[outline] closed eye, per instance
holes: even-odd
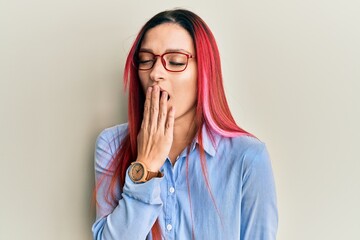
[[[169,62],[169,64],[177,66],[181,66],[185,65],[185,63],[173,62]]]
[[[139,63],[144,64],[153,62],[155,60],[140,60]]]

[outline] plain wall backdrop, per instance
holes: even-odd
[[[131,43],[142,25],[157,12],[175,7],[184,7],[197,13],[207,22],[217,39],[221,55],[225,88],[232,113],[240,126],[253,133],[268,145],[276,181],[280,222],[279,220],[278,240],[319,240],[360,240],[360,179],[359,175],[360,165],[359,143],[360,135],[360,29],[360,2],[355,0],[344,1],[340,0],[214,1],[137,1],[34,0],[30,1],[0,0],[0,208],[0,239],[79,240],[91,239],[91,226],[94,220],[94,209],[91,204],[94,175],[93,164],[95,140],[102,129],[127,121],[127,99],[122,86],[123,65]]]

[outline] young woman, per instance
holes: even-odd
[[[219,239],[266,240],[275,239],[278,219],[274,181],[269,157],[264,143],[249,133],[237,126],[231,114],[224,94],[219,54],[215,40],[209,28],[201,18],[188,10],[178,9],[159,13],[149,20],[140,31],[128,55],[124,75],[125,86],[129,88],[128,123],[115,126],[102,131],[96,142],[95,161],[97,210],[96,221],[92,228],[94,239],[113,240],[127,239],[131,240],[144,239]]]

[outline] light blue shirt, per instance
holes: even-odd
[[[191,145],[188,169],[192,214],[190,210],[189,197],[186,176],[186,148],[179,156],[173,166],[168,157],[160,171],[165,175],[160,178],[154,178],[145,183],[135,184],[127,174],[123,190],[117,189],[118,202],[116,206],[112,206],[105,201],[105,196],[112,174],[105,170],[127,132],[127,124],[122,124],[103,130],[97,139],[95,153],[95,167],[96,181],[104,177],[99,189],[97,199],[98,203],[95,223],[92,228],[94,239],[101,240],[126,240],[151,239],[150,229],[158,217],[165,239],[190,239],[194,228],[195,239],[220,240],[272,240],[276,239],[278,220],[275,186],[270,159],[264,143],[253,137],[243,136],[228,138],[215,134],[215,148],[203,126],[203,143],[205,152],[209,183],[216,205],[212,199],[205,182],[201,167],[197,136]]]

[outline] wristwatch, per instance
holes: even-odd
[[[154,177],[161,177],[162,175],[160,171],[158,172],[153,172],[149,171],[145,164],[141,162],[137,161],[136,162],[132,162],[130,167],[129,170],[129,176],[131,180],[135,183],[142,183],[147,181]]]

